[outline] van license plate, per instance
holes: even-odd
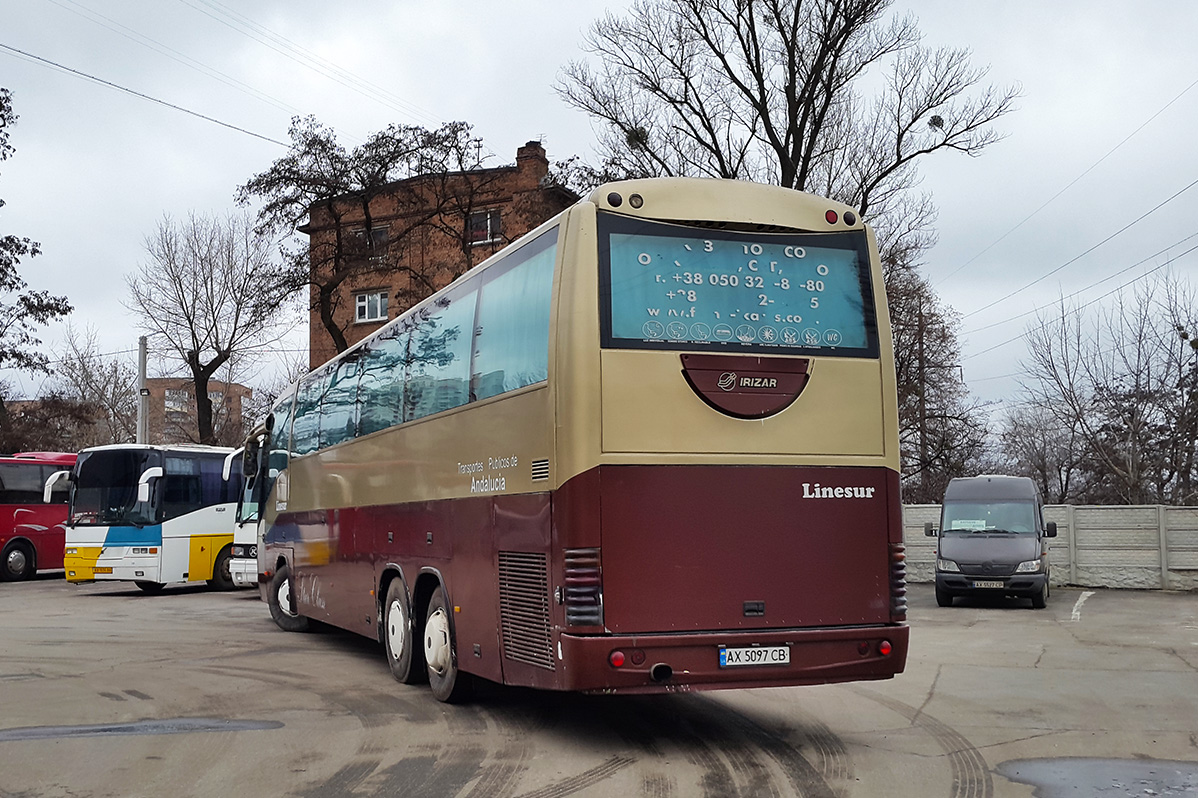
[[[719,648],[719,662],[721,668],[730,667],[751,666],[790,665],[790,651],[788,646],[776,646],[770,647],[756,646],[744,648]]]
[[[1004,582],[1000,580],[975,580],[973,584],[974,588],[995,588],[1000,589],[1004,587]]]

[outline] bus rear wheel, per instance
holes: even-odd
[[[22,581],[30,578],[35,570],[34,554],[30,547],[23,543],[13,543],[4,551],[2,562],[0,566],[0,577],[5,581]]]
[[[431,690],[438,700],[447,703],[457,703],[466,699],[471,693],[471,676],[458,670],[454,638],[451,623],[451,618],[443,589],[438,586],[430,599],[424,631],[424,657]]]
[[[395,679],[404,684],[413,684],[423,681],[426,677],[425,665],[419,643],[418,630],[413,624],[404,584],[400,578],[394,578],[388,588],[384,606],[383,641],[390,670]]]
[[[290,568],[286,565],[282,565],[272,577],[267,595],[268,603],[272,618],[282,630],[292,632],[300,632],[308,630],[308,619],[295,611],[290,575]]]
[[[217,556],[213,569],[213,577],[206,582],[211,588],[222,591],[227,591],[236,588],[232,577],[230,568],[231,556],[231,545],[223,548]]]

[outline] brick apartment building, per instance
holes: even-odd
[[[310,209],[310,222],[298,229],[309,236],[309,253],[313,271],[329,270],[333,251],[347,276],[331,297],[332,319],[351,346],[420,300],[577,201],[579,197],[567,188],[549,182],[547,153],[539,142],[531,141],[518,149],[515,165],[415,177],[387,185],[367,199],[346,197]],[[318,286],[312,286],[310,320],[310,368],[315,368],[337,354],[336,344],[320,317]]]
[[[149,443],[185,443],[198,441],[197,415],[194,384],[189,378],[148,378],[145,383],[149,393]],[[243,408],[252,397],[252,390],[244,385],[209,380],[208,391],[212,404],[214,434],[222,445],[240,446],[244,437]]]

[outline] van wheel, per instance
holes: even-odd
[[[2,561],[0,561],[0,577],[5,581],[20,581],[28,579],[32,576],[35,570],[34,554],[27,544],[21,543],[14,543],[4,551]]]
[[[290,571],[288,565],[282,565],[272,577],[267,594],[268,604],[272,618],[282,630],[292,632],[300,632],[308,630],[308,619],[296,613],[290,577]]]
[[[938,607],[951,607],[953,603],[953,596],[951,593],[937,585],[935,589],[935,594]]]
[[[403,581],[397,577],[389,585],[384,606],[383,641],[389,667],[394,678],[403,684],[414,684],[422,681],[427,677],[419,637],[419,628],[413,624]]]
[[[212,578],[207,581],[208,586],[216,590],[227,591],[235,588],[230,569],[231,555],[231,546],[226,546],[219,553],[214,564]]]
[[[448,607],[442,587],[437,587],[430,600],[423,636],[424,642],[424,654],[431,690],[438,700],[447,703],[459,703],[468,697],[472,687],[470,675],[460,672],[457,667],[455,644]]]
[[[1040,592],[1032,596],[1031,600],[1033,609],[1042,609],[1046,608],[1049,595],[1049,588],[1048,581],[1046,578]]]

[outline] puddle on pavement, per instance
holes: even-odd
[[[1077,798],[1092,796],[1096,798],[1167,798],[1198,795],[1198,762],[1169,761],[1146,759],[1055,758],[1015,760],[1002,763],[995,769],[1008,780],[1035,786],[1035,798]]]
[[[0,729],[0,742],[103,736],[151,735],[205,732],[218,732],[281,729],[284,724],[276,721],[230,720],[203,718],[177,718],[179,719],[151,720],[127,723],[72,726],[52,726]]]

